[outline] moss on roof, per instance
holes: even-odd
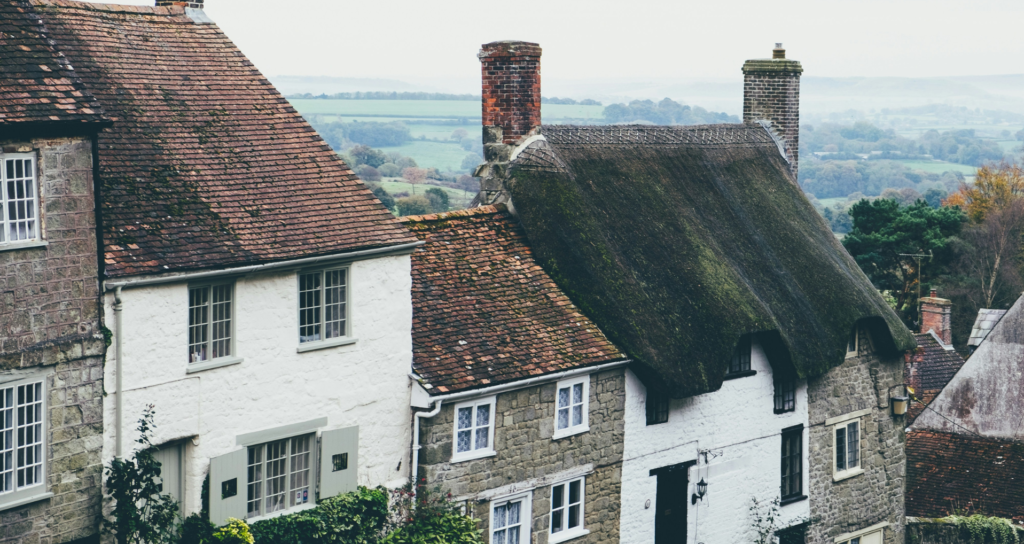
[[[719,389],[735,345],[744,334],[776,331],[785,349],[781,350],[801,378],[819,375],[843,362],[849,332],[858,320],[870,327],[877,348],[891,352],[914,348],[915,340],[828,229],[792,179],[787,164],[769,134],[759,126],[715,125],[690,127],[542,127],[545,140],[534,141],[513,160],[507,184],[538,261],[572,299],[603,331],[637,363],[642,377],[655,379],[678,398]]]

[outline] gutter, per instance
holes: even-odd
[[[507,383],[484,388],[431,397],[430,412],[414,412],[414,430],[412,440],[412,475],[414,488],[418,485],[419,475],[418,464],[420,445],[419,431],[421,418],[426,419],[432,418],[440,412],[443,402],[483,396],[523,388],[542,383],[546,383],[585,374],[590,374],[602,371],[626,366],[632,362],[630,358],[589,367],[584,367]],[[423,379],[410,372],[409,377],[414,382],[412,387],[419,387],[425,390],[419,382]],[[412,408],[427,408],[427,406],[417,406],[413,405]]]
[[[180,274],[161,277],[119,281],[103,281],[104,291],[186,281],[213,277],[243,275],[268,270],[299,268],[319,263],[355,260],[371,257],[377,257],[411,253],[418,247],[425,245],[425,240],[400,245],[357,251],[346,253],[306,258],[211,271]]]

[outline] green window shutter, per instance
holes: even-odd
[[[210,507],[210,521],[217,526],[224,526],[229,518],[245,519],[247,511],[247,448],[243,448],[211,459],[209,499]]]
[[[321,436],[321,446],[320,495],[321,500],[340,494],[356,490],[357,486],[358,462],[358,426],[334,430],[324,431]]]

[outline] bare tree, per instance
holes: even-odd
[[[1019,266],[1022,234],[1024,234],[1024,199],[1017,198],[1001,207],[989,210],[982,222],[963,231],[963,239],[967,246],[961,255],[959,266],[963,274],[978,282],[978,303],[981,308],[993,308],[995,304],[1004,302],[1007,297],[1015,298],[1020,292],[1023,283]]]
[[[409,183],[413,185],[413,194],[415,194],[416,189],[416,185],[423,183],[427,177],[426,170],[414,167],[407,167],[402,170],[402,177]]]

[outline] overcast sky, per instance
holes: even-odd
[[[312,75],[406,79],[479,77],[479,64],[475,56],[481,43],[509,38],[541,43],[545,76],[569,79],[629,77],[739,78],[743,59],[769,56],[774,42],[783,42],[789,57],[802,61],[806,76],[937,76],[1024,73],[1019,59],[1024,58],[1024,40],[1020,39],[1019,22],[1024,19],[1024,3],[1017,0],[615,0],[549,0],[544,2],[459,0],[207,0],[206,11],[266,75]],[[151,5],[153,0],[120,0],[124,3]]]

